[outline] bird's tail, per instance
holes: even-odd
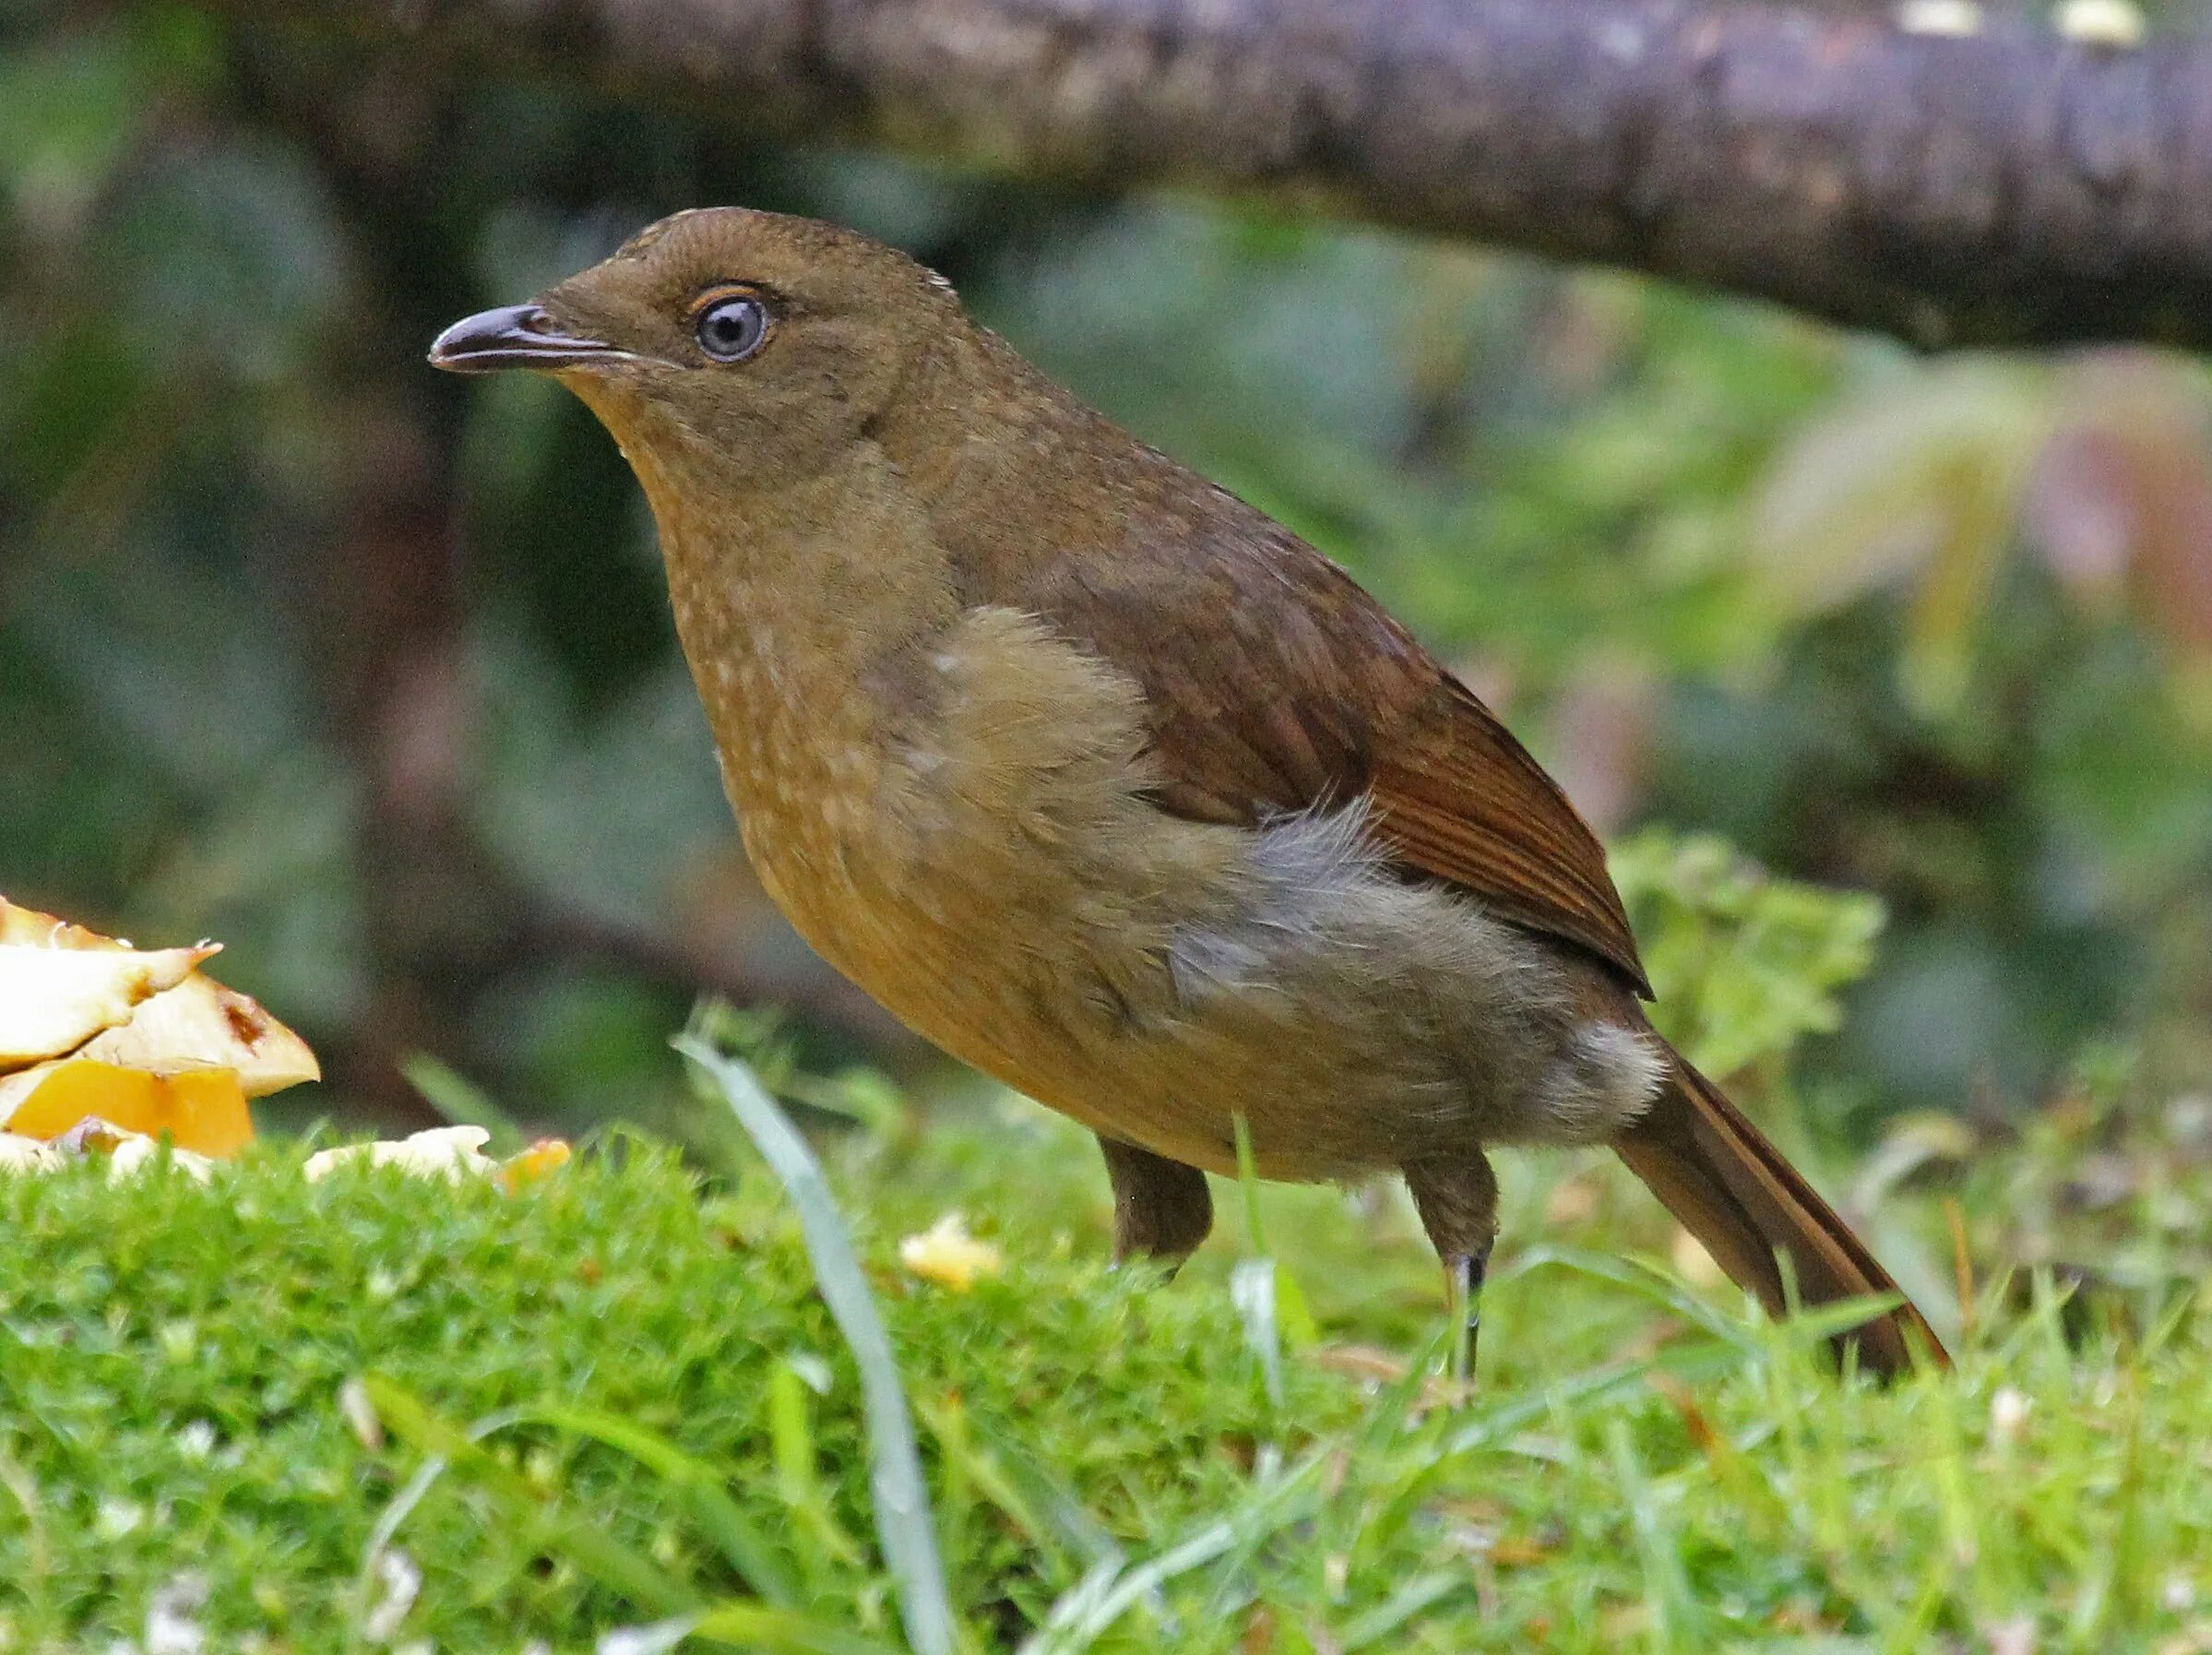
[[[1902,1293],[1864,1244],[1798,1172],[1714,1085],[1675,1054],[1666,1089],[1635,1125],[1612,1144],[1621,1157],[1738,1284],[1754,1292],[1772,1313],[1785,1310],[1784,1279],[1777,1255],[1787,1256],[1799,1300],[1806,1308],[1853,1297]],[[1931,1327],[1909,1300],[1837,1339],[1838,1347],[1856,1344],[1861,1367],[1886,1376],[1907,1370],[1918,1357],[1946,1366],[1949,1360]]]

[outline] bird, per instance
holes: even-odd
[[[1306,1183],[1402,1175],[1473,1343],[1499,1213],[1493,1148],[1608,1144],[1731,1277],[1775,1311],[1881,1295],[1849,1338],[1861,1370],[1887,1375],[1944,1355],[1933,1331],[1862,1242],[1751,1122],[1655,1030],[1643,1007],[1651,989],[1600,842],[1557,785],[1477,697],[1337,564],[1255,507],[1107,421],[970,317],[951,284],[898,249],[818,220],[728,206],[677,212],[530,301],[467,316],[437,336],[431,363],[461,374],[518,369],[549,374],[587,404],[625,455],[655,517],[679,639],[705,708],[743,845],[763,886],[814,949],[928,1042],[1094,1132],[1112,1191],[1114,1256],[1180,1263],[1210,1231],[1208,1174],[1238,1172],[1240,1126],[1259,1177]]]

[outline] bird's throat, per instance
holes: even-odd
[[[916,681],[908,667],[957,616],[945,559],[901,478],[873,445],[861,445],[840,470],[764,490],[744,474],[742,456],[719,453],[696,440],[667,440],[624,442],[657,518],[678,632],[719,751],[724,780],[751,855],[768,889],[823,947],[814,905],[851,899],[842,887],[874,859],[866,839],[877,816],[886,771],[914,709],[901,687]]]

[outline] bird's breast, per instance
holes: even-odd
[[[1128,680],[1018,612],[985,606],[873,658],[823,651],[783,631],[766,607],[686,591],[677,583],[677,612],[749,857],[767,891],[817,952],[930,1041],[1008,1082],[1076,1113],[1131,1026],[1167,1016],[1175,992],[1168,955],[1176,926],[1206,903],[1238,836],[1167,818],[1147,803],[1141,700]]]

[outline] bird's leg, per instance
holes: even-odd
[[[1460,1319],[1451,1367],[1454,1378],[1471,1378],[1481,1322],[1481,1296],[1490,1255],[1496,1235],[1498,1194],[1494,1174],[1480,1149],[1459,1160],[1414,1163],[1402,1170],[1428,1235],[1445,1268],[1454,1310]]]
[[[1158,1258],[1173,1269],[1206,1239],[1212,1222],[1212,1202],[1204,1173],[1120,1140],[1101,1136],[1098,1138],[1106,1162],[1115,1200],[1114,1253],[1117,1263],[1140,1255]]]

